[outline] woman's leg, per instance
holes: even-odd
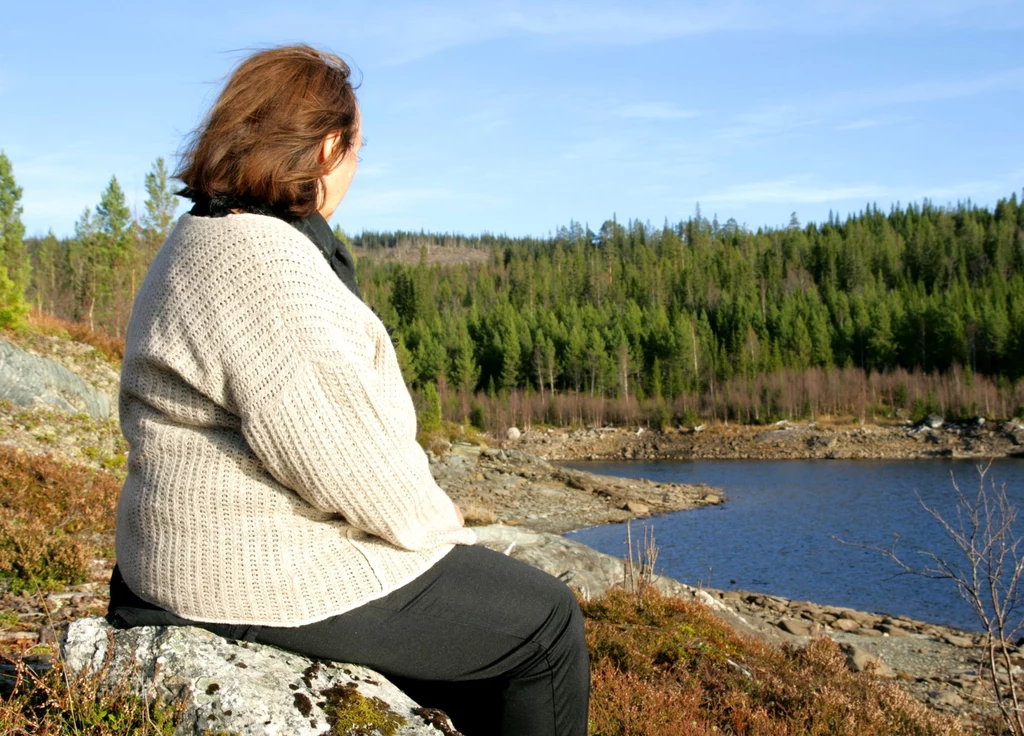
[[[530,566],[485,548],[459,546],[419,578],[389,595],[341,615],[302,627],[251,627],[245,638],[311,656],[366,665],[385,674],[421,704],[444,709],[467,736],[583,736],[586,732],[589,695],[589,660],[585,644],[582,617],[572,592],[560,581]]]
[[[422,704],[443,709],[466,736],[582,736],[586,733],[589,696],[589,657],[585,646],[583,619],[573,594],[562,582],[526,564],[484,548],[459,546],[418,579],[389,595],[344,614],[298,629],[261,627],[253,640],[314,656],[370,666],[388,676]]]

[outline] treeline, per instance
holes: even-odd
[[[935,409],[947,413],[1013,413],[1024,374],[1024,208],[1015,193],[988,210],[968,202],[945,208],[927,202],[881,211],[871,204],[858,214],[801,226],[794,214],[787,228],[750,230],[729,219],[724,225],[700,215],[659,227],[637,221],[608,220],[596,231],[574,221],[546,238],[369,231],[345,239],[359,250],[358,277],[364,296],[390,329],[408,383],[418,391],[434,385],[450,418],[491,416],[506,397],[520,397],[536,421],[596,421],[599,414],[623,421],[674,422],[693,417],[759,421],[798,414]],[[135,290],[173,223],[177,202],[162,158],[146,177],[147,199],[139,212],[131,213],[116,177],[79,219],[73,237],[24,238],[18,189],[8,159],[0,152],[0,322],[18,321],[28,306],[117,335],[123,335]],[[432,265],[428,256],[445,248],[480,251],[488,255]],[[413,266],[375,255],[409,247],[420,249],[421,261]],[[942,376],[959,375],[957,391],[935,389]],[[879,393],[875,376],[899,376],[897,383]],[[840,375],[842,387],[826,395],[814,386],[835,386]]]
[[[134,296],[150,263],[172,227],[178,202],[174,195],[164,159],[157,159],[144,181],[147,197],[141,212],[131,212],[119,182],[113,176],[94,207],[85,209],[76,223],[74,237],[59,238],[51,232],[45,236],[25,238],[21,203],[22,189],[17,185],[9,158],[0,150],[0,327],[16,326],[31,308],[120,337],[126,329]]]
[[[787,228],[750,231],[730,220],[722,226],[699,215],[658,228],[636,221],[606,221],[597,232],[574,222],[547,239],[492,238],[489,262],[439,266],[375,262],[372,256],[359,260],[359,279],[367,299],[391,330],[409,382],[418,387],[438,382],[463,394],[535,393],[540,397],[562,394],[647,403],[660,409],[688,404],[707,415],[761,421],[780,412],[772,391],[752,389],[767,376],[795,376],[814,369],[858,368],[863,374],[904,372],[904,388],[880,399],[886,407],[914,409],[914,378],[962,368],[965,388],[981,373],[1012,402],[1014,383],[1024,375],[1024,210],[1015,193],[990,210],[965,203],[947,209],[925,202],[882,212],[870,205],[860,214],[802,227],[794,217]],[[958,403],[956,411],[992,412],[995,401]],[[954,412],[953,406],[927,396],[916,404]],[[813,413],[816,404],[805,391],[800,411]],[[853,405],[830,403],[826,408],[850,413]]]

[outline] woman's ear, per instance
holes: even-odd
[[[341,143],[341,131],[332,131],[325,136],[321,143],[318,158],[319,163],[323,164],[330,160]]]

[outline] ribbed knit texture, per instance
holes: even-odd
[[[222,623],[296,626],[335,615],[382,596],[419,576],[458,543],[473,544],[475,534],[459,525],[451,500],[433,481],[424,452],[415,441],[416,416],[389,337],[377,316],[339,281],[315,246],[292,226],[269,216],[243,214],[217,218],[183,216],[153,263],[138,294],[129,325],[120,394],[120,424],[130,446],[128,473],[119,503],[116,539],[117,562],[128,585],[142,598],[188,619]]]

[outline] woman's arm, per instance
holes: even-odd
[[[425,454],[413,437],[403,431],[383,399],[377,374],[345,364],[329,366],[299,361],[289,381],[271,404],[243,417],[242,430],[254,451],[277,481],[297,492],[304,500],[321,510],[342,514],[348,522],[399,547],[417,550],[456,540],[472,543],[472,532],[463,529],[456,507],[431,477]]]
[[[259,226],[260,237],[225,256],[225,265],[203,273],[216,296],[210,296],[212,316],[206,322],[217,345],[216,373],[229,409],[240,417],[243,436],[269,473],[315,508],[343,515],[350,524],[405,549],[422,549],[450,542],[474,543],[474,533],[462,527],[455,506],[432,478],[426,456],[415,440],[415,415],[388,339],[376,317],[341,284],[311,243],[287,224],[265,218],[245,221]]]

